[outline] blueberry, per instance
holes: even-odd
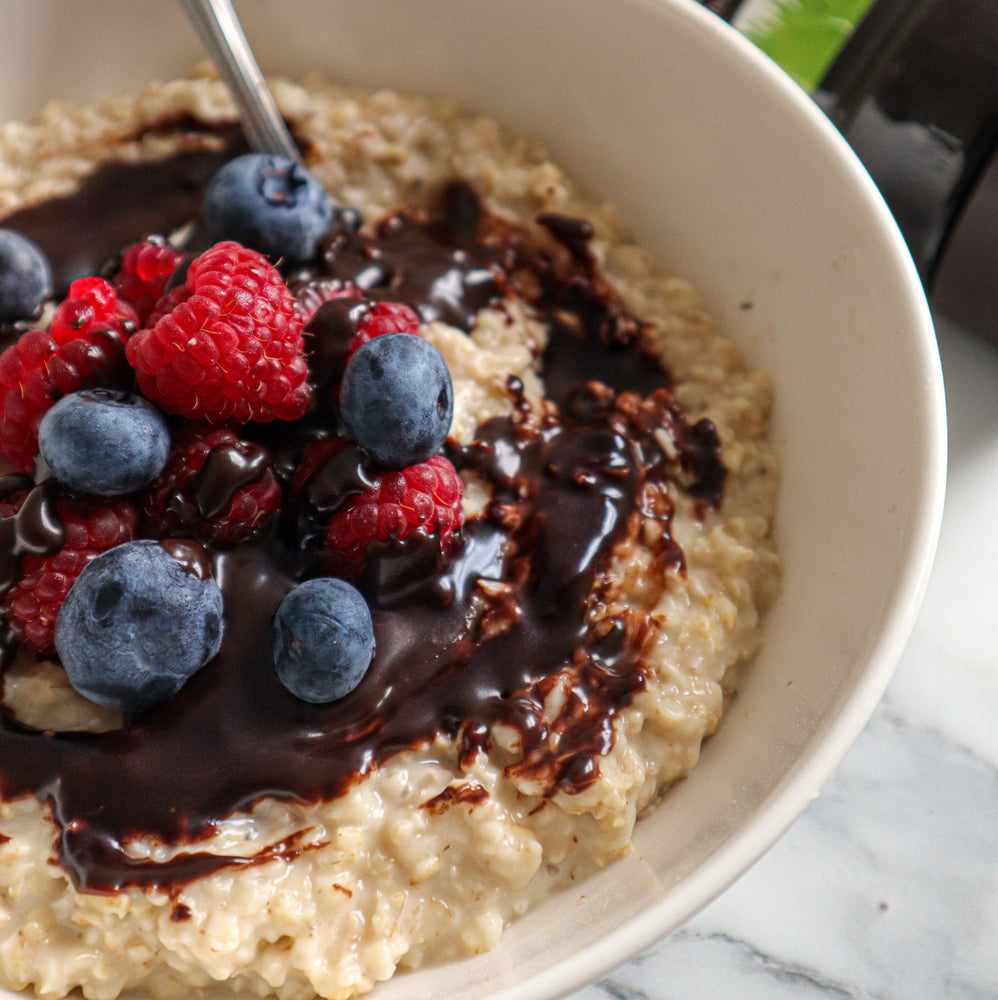
[[[182,565],[156,540],[140,540],[122,544],[97,555],[84,567],[64,600],[56,619],[55,646],[72,686],[90,700],[129,712],[140,711],[174,695],[220,648],[222,632],[222,594],[214,580]]]
[[[447,364],[437,348],[421,337],[404,334],[388,334],[373,338],[356,350],[346,367],[341,384],[341,414],[349,435],[386,468],[400,468],[424,461],[439,451],[447,438],[453,414],[453,387]]]
[[[305,701],[318,704],[340,699],[352,691],[362,680],[373,657],[375,644],[371,614],[363,597],[353,586],[338,578],[314,578],[301,583],[286,595],[275,616],[273,630],[273,656],[279,679],[292,694]]]
[[[294,262],[309,260],[315,256],[319,239],[332,227],[337,208],[318,181],[307,169],[285,157],[259,153],[250,153],[231,160],[218,171],[209,184],[205,196],[205,218],[211,236],[217,240],[233,240],[276,259],[281,258]]]
[[[33,317],[40,311],[45,299],[51,295],[53,282],[50,264],[42,250],[31,240],[14,230],[0,228],[0,323]]]
[[[130,492],[150,483],[164,466],[170,449],[170,435],[164,418],[154,406],[142,397],[116,390],[94,389],[74,392],[62,398],[47,411],[39,425],[39,448],[41,456],[54,476],[70,489],[85,493],[107,496]]]

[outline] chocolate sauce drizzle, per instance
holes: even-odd
[[[57,295],[64,296],[71,282],[78,277],[101,273],[105,265],[131,243],[151,233],[169,234],[197,216],[204,187],[221,165],[233,156],[230,148],[224,152],[204,150],[184,153],[163,161],[106,163],[95,170],[77,192],[30,206],[4,218],[4,225],[23,233],[45,249],[53,269],[54,285]]]
[[[197,849],[219,819],[250,807],[266,795],[304,803],[337,796],[394,754],[429,743],[440,732],[455,738],[462,760],[488,747],[492,724],[502,721],[520,733],[524,752],[511,771],[536,780],[546,794],[580,791],[596,778],[599,756],[612,745],[614,716],[642,689],[647,623],[638,611],[608,617],[598,593],[613,547],[651,516],[664,527],[655,554],[662,572],[683,572],[683,554],[669,533],[673,507],[666,487],[677,480],[708,504],[719,504],[725,476],[713,425],[686,423],[661,372],[642,346],[641,329],[600,275],[588,249],[589,231],[577,220],[546,216],[536,230],[515,227],[486,212],[467,184],[449,184],[438,207],[397,213],[382,222],[375,236],[339,232],[328,239],[317,262],[288,276],[293,288],[330,280],[353,281],[369,295],[407,301],[427,320],[438,318],[468,330],[478,310],[517,290],[550,327],[550,342],[541,360],[551,397],[540,415],[523,405],[521,385],[510,384],[514,415],[487,421],[468,447],[447,446],[454,464],[483,478],[493,489],[486,512],[465,525],[455,552],[444,558],[437,541],[418,532],[403,544],[374,546],[363,588],[373,610],[377,648],[371,669],[357,690],[339,702],[319,707],[299,701],[282,687],[272,667],[270,624],[279,601],[298,580],[323,571],[319,540],[329,513],[378,474],[358,448],[339,449],[301,481],[290,480],[307,442],[339,432],[329,399],[350,331],[348,300],[323,306],[309,326],[311,368],[328,398],[298,425],[252,431],[269,449],[286,493],[280,520],[267,535],[235,548],[172,546],[195,568],[208,559],[225,597],[225,632],[221,652],[174,698],[107,734],[41,733],[0,715],[0,792],[6,797],[32,794],[50,805],[60,832],[60,858],[80,889],[105,893],[129,884],[175,886],[223,867],[259,863],[261,857],[217,858]],[[49,250],[80,211],[95,222],[88,234],[87,261],[176,222],[172,205],[193,205],[190,161],[178,156],[154,165],[112,168],[114,197],[100,175],[85,184],[73,201],[34,210],[48,221],[30,234]],[[52,485],[41,484],[15,517],[0,520],[0,576],[13,580],[20,552],[57,548],[58,526],[47,514]],[[195,485],[196,503],[207,517],[259,472],[260,457],[223,450],[209,459]],[[161,865],[129,856],[127,842],[142,834],[189,846]],[[566,686],[565,710],[546,720],[543,703],[555,684]],[[265,858],[295,852],[295,845],[276,845]],[[172,206],[160,220],[151,213],[157,204]],[[659,439],[663,426],[672,443],[667,453]],[[117,216],[111,235],[100,221]]]
[[[245,487],[257,481],[266,469],[269,456],[266,450],[258,445],[251,444],[242,450],[232,445],[217,446],[210,451],[201,469],[192,476],[189,485],[200,518],[209,519],[217,517],[229,509],[236,494]]]
[[[30,476],[14,474],[0,477],[0,506],[6,501],[17,508],[16,512],[0,518],[0,599],[19,581],[22,557],[29,554],[43,557],[55,554],[63,544],[64,536],[63,527],[55,508],[56,488],[54,481],[47,480],[36,486]],[[5,620],[0,627],[0,671],[12,660],[16,652],[16,640]]]

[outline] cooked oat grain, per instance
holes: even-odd
[[[632,310],[645,321],[691,420],[708,415],[719,429],[728,476],[723,507],[698,521],[689,498],[677,495],[674,533],[687,555],[687,577],[657,572],[642,524],[618,547],[602,581],[607,607],[626,606],[648,613],[657,627],[647,687],[619,717],[612,750],[600,761],[598,780],[578,794],[548,791],[509,767],[520,754],[516,733],[496,727],[491,754],[459,767],[454,746],[441,737],[432,748],[400,754],[340,798],[308,808],[265,799],[249,814],[230,817],[197,849],[247,857],[297,833],[301,850],[250,867],[221,869],[174,892],[132,889],[109,895],[79,892],[53,858],[57,831],[45,806],[31,798],[0,802],[0,983],[57,998],[78,987],[92,1000],[108,1000],[137,985],[156,997],[190,997],[194,988],[217,986],[290,1000],[351,997],[402,970],[485,951],[497,945],[504,926],[546,895],[626,853],[635,820],[655,795],[696,765],[702,741],[717,727],[734,667],[752,657],[760,640],[759,615],[774,596],[778,575],[772,532],[777,474],[765,437],[771,390],[765,376],[747,369],[731,345],[718,337],[689,284],[660,272],[643,252],[630,245],[610,206],[594,201],[532,142],[452,106],[386,92],[365,95],[312,79],[303,85],[274,81],[277,102],[310,147],[310,166],[331,193],[372,220],[403,203],[420,202],[434,186],[456,175],[468,179],[492,209],[526,223],[543,211],[586,217],[595,225],[594,252]],[[141,130],[166,118],[189,113],[207,122],[231,120],[235,114],[223,85],[207,76],[152,87],[140,95],[85,109],[53,104],[34,122],[0,129],[0,213],[68,192],[97,162],[154,158],[175,152],[176,138]],[[544,392],[530,345],[543,341],[544,329],[526,307],[481,313],[470,336],[436,322],[427,333],[450,364],[457,398],[453,435],[466,442],[484,417],[510,411],[507,375],[518,375],[535,406]],[[3,687],[7,709],[35,726],[102,729],[121,722],[89,707],[65,685],[58,666],[20,662]],[[137,857],[165,858],[183,846],[136,841],[129,849]],[[469,482],[465,505],[473,515],[486,499],[481,485]],[[544,705],[552,719],[564,708],[557,684]]]

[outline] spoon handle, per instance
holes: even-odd
[[[301,156],[278,110],[248,43],[230,0],[178,0],[232,95],[240,111],[243,129],[250,147],[255,151],[285,156],[300,163]]]

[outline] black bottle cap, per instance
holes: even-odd
[[[886,200],[906,240],[935,310],[998,344],[998,2],[994,0],[875,0],[836,56],[813,96],[858,153]],[[744,0],[700,0],[721,16],[731,19],[744,4]]]
[[[990,195],[982,189],[998,185],[994,160],[998,144],[998,5],[992,0],[880,0],[860,23],[826,75],[815,97],[859,154],[888,203],[906,239],[934,306],[951,318],[998,342],[998,285],[993,267],[998,256],[998,189]]]

